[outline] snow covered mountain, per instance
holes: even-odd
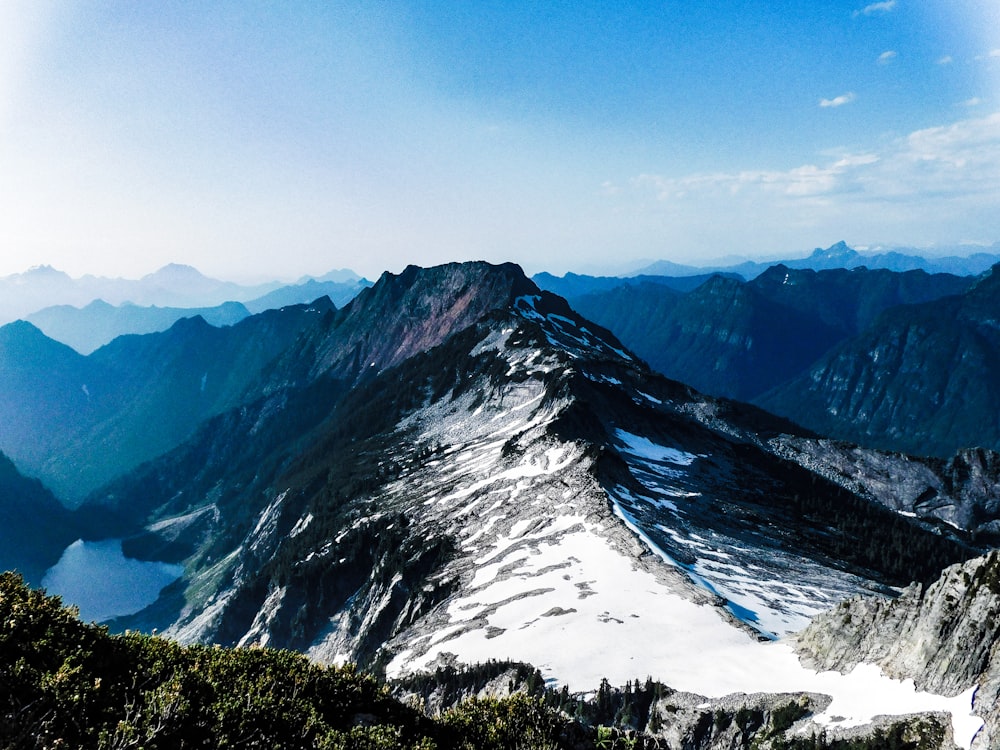
[[[948,484],[926,461],[905,488],[880,493],[877,482],[853,484],[836,471],[844,455],[753,406],[709,398],[652,372],[605,330],[579,317],[562,299],[540,291],[516,267],[479,263],[389,273],[343,309],[308,328],[267,366],[241,406],[210,418],[181,446],[92,495],[85,504],[112,519],[129,555],[185,564],[185,574],[144,611],[116,622],[116,627],[159,628],[180,640],[289,647],[326,661],[353,660],[396,675],[442,663],[508,658],[532,662],[549,678],[580,690],[650,674],[677,689],[712,697],[734,692],[817,691],[835,696],[815,722],[832,730],[885,713],[935,709],[952,711],[967,745],[969,696],[941,700],[865,671],[846,677],[817,675],[799,666],[790,648],[772,639],[805,626],[811,616],[856,593],[892,596],[913,579],[930,580],[947,564],[971,557],[984,547],[916,501],[934,481],[942,504],[963,492],[962,482]],[[974,515],[980,525],[997,510],[986,502]],[[890,467],[886,455],[865,453],[872,466]],[[880,698],[848,702],[861,689]]]

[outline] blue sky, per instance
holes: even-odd
[[[520,262],[528,271],[615,270],[648,258],[700,263],[724,256],[793,256],[843,239],[857,246],[900,244],[933,247],[1000,241],[1000,4],[995,0],[889,0],[882,2],[603,3],[589,2],[96,2],[7,0],[0,16],[0,275],[47,263],[72,273],[137,276],[178,261],[224,278],[294,278],[347,266],[370,277],[405,266],[475,258]]]

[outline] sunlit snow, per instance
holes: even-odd
[[[815,611],[860,588],[846,573],[829,581],[830,570],[780,551],[741,550],[738,541],[682,521],[690,504],[710,503],[687,478],[705,457],[621,428],[614,432],[615,444],[641,486],[604,488],[597,482],[583,446],[557,441],[545,428],[564,405],[546,397],[542,383],[532,377],[501,386],[486,405],[468,395],[430,405],[402,427],[412,431],[414,444],[438,446],[436,456],[386,489],[384,503],[397,495],[419,511],[427,529],[450,528],[461,549],[444,575],[458,576],[462,584],[417,627],[395,638],[388,675],[398,675],[450,660],[471,663],[507,658],[536,664],[548,680],[576,691],[593,691],[605,677],[614,685],[651,676],[673,688],[714,698],[733,693],[809,691],[833,696],[833,701],[816,722],[842,728],[867,723],[874,717],[931,710],[952,712],[958,742],[967,747],[980,722],[969,716],[971,693],[950,699],[916,692],[912,684],[886,679],[873,667],[860,667],[850,674],[816,673],[801,666],[789,644],[763,641],[731,613],[768,632],[786,633],[803,625]],[[562,365],[528,351],[509,349],[495,336],[481,345],[505,353],[510,369],[540,375]],[[523,316],[543,320],[529,297],[518,300]],[[663,549],[668,541],[686,555],[683,563]],[[576,327],[572,335],[581,341],[588,333]],[[647,395],[652,409],[663,402]]]

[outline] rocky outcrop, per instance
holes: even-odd
[[[973,706],[975,712],[986,723],[973,747],[993,747],[1000,736],[1000,652],[1000,550],[947,569],[931,586],[911,585],[896,599],[855,598],[816,618],[797,638],[797,648],[804,663],[812,668],[848,671],[861,662],[876,663],[890,677],[913,679],[918,689],[953,696],[978,685]]]
[[[954,747],[951,724],[946,715],[929,714],[900,717],[878,717],[873,723],[858,727],[838,728],[816,721],[815,717],[823,712],[830,703],[830,697],[811,693],[775,693],[736,694],[717,699],[709,699],[693,694],[677,692],[657,701],[650,708],[652,727],[648,723],[645,734],[653,738],[653,744],[647,742],[644,747],[665,747],[689,750],[808,750],[812,748],[849,747],[873,748],[902,747],[924,750],[950,750]]]
[[[1000,535],[1000,453],[983,449],[964,449],[949,459],[921,458],[901,454],[866,449],[844,442],[780,435],[770,440],[771,447],[779,454],[851,491],[899,512],[928,521],[942,522],[958,529],[971,532],[983,542],[996,544]]]

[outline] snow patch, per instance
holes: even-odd
[[[615,435],[618,440],[625,445],[624,450],[632,455],[645,460],[670,463],[686,466],[692,464],[699,456],[686,452],[657,444],[645,437],[617,429]]]

